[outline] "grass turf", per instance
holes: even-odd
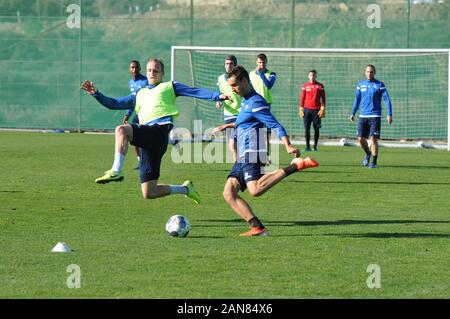
[[[169,150],[164,159],[160,182],[177,184],[191,178],[202,196],[203,204],[197,205],[180,194],[155,200],[145,200],[141,197],[138,172],[132,169],[136,162],[131,149],[126,162],[124,182],[97,186],[93,180],[111,167],[114,136],[100,135],[0,132],[1,169],[0,204],[0,298],[448,298],[450,294],[450,270],[448,266],[450,241],[450,153],[444,151],[415,149],[380,149],[379,169],[369,169],[359,166],[364,154],[359,148],[343,147],[320,147],[319,152],[311,154],[321,163],[320,167],[290,176],[260,198],[244,196],[270,231],[270,238],[241,238],[237,235],[246,230],[246,225],[231,210],[222,199],[222,188],[232,164],[173,164]],[[175,214],[187,215],[192,225],[188,238],[171,238],[164,231],[166,219]],[[78,264],[81,270],[81,289],[69,289],[66,285],[69,264]],[[381,270],[381,289],[368,289],[366,282],[370,274],[366,268],[371,264],[378,264]],[[58,241],[66,241],[75,251],[68,254],[51,253],[51,249]],[[280,149],[281,163],[286,165],[291,158]]]

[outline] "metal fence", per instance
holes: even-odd
[[[94,81],[102,92],[110,96],[128,96],[128,62],[133,59],[144,61],[151,56],[162,57],[166,62],[166,80],[170,79],[170,46],[175,45],[189,45],[263,47],[343,48],[449,48],[449,0],[425,1],[414,0],[328,1],[275,0],[271,1],[175,0],[159,1],[155,0],[127,1],[83,0],[63,1],[49,0],[2,0],[0,6],[0,127],[87,130],[108,130],[121,123],[123,112],[107,110],[79,89],[81,81],[87,79]]]

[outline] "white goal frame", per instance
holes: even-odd
[[[450,49],[359,49],[321,48],[274,48],[252,47],[221,47],[199,46],[171,46],[171,81],[175,80],[175,67],[176,50],[215,51],[249,52],[288,52],[323,53],[447,53],[448,69],[447,107],[448,118],[447,121],[447,151],[450,151]]]

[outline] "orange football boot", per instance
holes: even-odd
[[[294,164],[296,165],[298,170],[303,170],[305,169],[319,166],[319,163],[313,159],[309,158],[311,157],[303,158],[305,159],[298,157],[300,158],[295,158],[291,161],[291,165]]]
[[[269,234],[266,228],[264,227],[252,227],[250,230],[250,231],[240,234],[240,236],[268,236]]]

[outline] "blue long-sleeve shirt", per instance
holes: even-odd
[[[268,79],[266,78],[265,74],[266,70],[262,72],[257,70],[256,69],[255,73],[260,76],[265,85],[268,89],[271,89],[275,83],[277,76],[275,72],[271,72]]]
[[[360,105],[361,105],[360,117],[381,117],[382,113],[381,100],[383,97],[387,110],[387,115],[392,117],[392,106],[390,98],[387,90],[383,82],[382,82],[375,79],[371,81],[367,80],[359,82],[358,86],[356,91],[352,109],[352,114],[354,117]]]
[[[109,109],[116,110],[124,110],[129,109],[133,110],[135,106],[137,92],[134,92],[127,96],[116,98],[109,97],[104,95],[99,91],[91,95],[98,99],[96,100],[104,106]],[[220,92],[217,92],[202,88],[190,87],[184,84],[177,82],[173,81],[175,96],[185,96],[214,101],[220,101]],[[172,121],[172,116],[168,116],[144,124],[147,125],[151,125],[161,123],[165,124]],[[157,85],[149,84],[145,87],[153,88]]]
[[[273,115],[270,110],[270,106],[263,97],[258,94],[254,90],[247,96],[243,97],[241,104],[241,110],[237,117],[235,125],[237,136],[237,141],[239,153],[239,160],[246,162],[249,162],[250,155],[267,155],[267,144],[265,130],[262,130],[265,126],[276,130],[279,138],[287,135],[286,131]]]

